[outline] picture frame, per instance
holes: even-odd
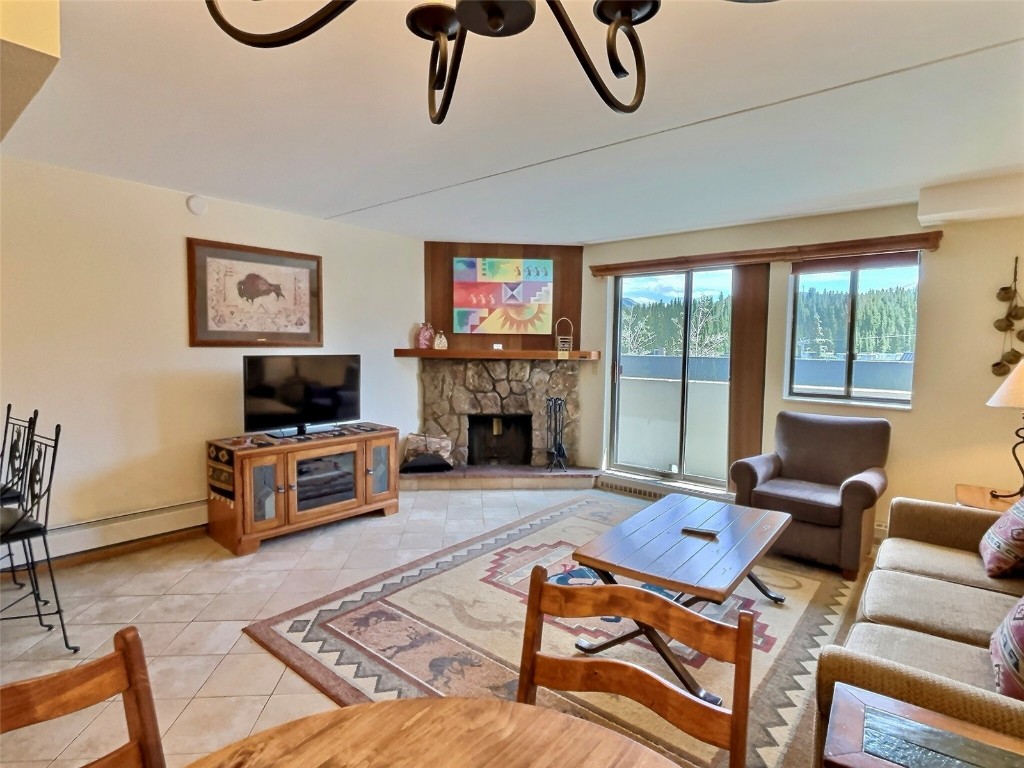
[[[322,286],[322,258],[318,256],[187,237],[189,345],[193,347],[211,346],[226,347],[323,347]]]

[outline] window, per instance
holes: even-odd
[[[877,402],[910,402],[917,326],[918,251],[895,254],[798,262],[793,265],[792,319],[788,395]]]

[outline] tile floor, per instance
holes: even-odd
[[[362,516],[269,541],[254,555],[235,557],[205,536],[84,565],[56,570],[71,641],[82,648],[73,656],[63,646],[58,627],[47,633],[33,619],[0,623],[0,679],[5,683],[76,666],[86,659],[111,652],[113,634],[127,623],[138,627],[143,639],[169,768],[180,767],[253,732],[337,706],[241,633],[252,620],[265,618],[568,499],[603,491],[513,489],[493,490],[407,491],[401,494],[399,511],[391,516]],[[85,764],[127,740],[121,704],[106,701],[82,712],[0,736],[0,768],[71,768]],[[4,604],[15,594],[6,574],[0,587]]]

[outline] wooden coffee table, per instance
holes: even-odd
[[[670,494],[574,551],[574,560],[595,571],[603,583],[614,584],[616,575],[656,585],[677,593],[676,601],[688,607],[698,602],[722,603],[746,577],[759,591],[774,602],[782,603],[785,597],[770,590],[750,569],[778,538],[792,519],[788,513],[751,508],[679,494]],[[581,639],[575,646],[584,653],[598,653],[643,634],[688,690],[712,704],[721,705],[721,698],[704,690],[693,678],[659,633],[650,626],[638,624],[637,629],[597,644]],[[683,532],[684,527],[709,528],[715,535],[700,535]]]

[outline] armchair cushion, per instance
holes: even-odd
[[[770,480],[756,487],[751,494],[751,501],[756,508],[778,510],[790,513],[796,521],[836,527],[840,526],[842,509],[840,487],[794,479],[779,477]]]
[[[999,577],[1024,573],[1024,498],[1012,506],[995,521],[982,538],[979,549],[987,574],[992,577]]]
[[[842,417],[782,411],[778,414],[775,433],[776,452],[781,460],[783,477],[838,486],[851,477],[869,468],[884,467],[887,459],[891,427],[887,420],[879,418]]]
[[[996,629],[991,638],[989,649],[996,678],[996,688],[1000,693],[1018,699],[1024,700],[1024,669],[1021,664],[1024,657],[1024,598],[1020,599]]]

